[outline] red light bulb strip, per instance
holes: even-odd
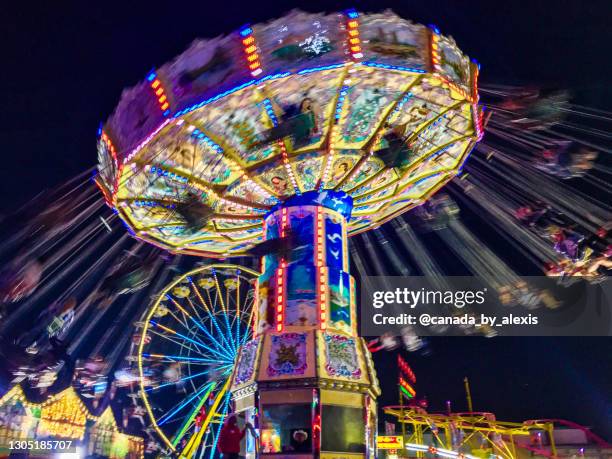
[[[159,107],[165,117],[170,114],[170,107],[167,95],[161,81],[158,77],[155,72],[151,72],[148,76],[147,79],[149,82],[154,95],[156,97]]]
[[[253,30],[249,27],[245,27],[239,32],[242,39],[242,43],[248,67],[249,70],[252,76],[256,77],[262,73],[261,63],[255,38],[253,34]]]
[[[346,13],[347,19],[346,25],[347,35],[347,45],[349,52],[351,56],[354,61],[358,61],[363,58],[363,53],[362,53],[360,36],[359,31],[358,13],[354,10],[351,10]]]

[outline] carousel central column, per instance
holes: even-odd
[[[265,220],[264,237],[274,249],[262,258],[262,273],[257,282],[254,338],[242,347],[231,386],[236,409],[259,428],[260,437],[259,451],[247,441],[245,454],[250,457],[278,457],[279,452],[293,457],[352,458],[373,457],[376,426],[376,398],[379,390],[369,351],[358,335],[355,299],[355,280],[349,273],[347,226],[352,207],[352,199],[343,192],[327,190],[320,192],[310,192],[290,198],[269,213]]]

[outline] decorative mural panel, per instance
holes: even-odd
[[[440,36],[438,43],[442,70],[452,81],[460,85],[460,87],[469,93],[470,89],[471,74],[470,67],[470,59],[461,53],[453,39],[444,36]]]
[[[412,23],[386,11],[385,13],[364,15],[360,22],[360,33],[363,45],[364,60],[383,64],[399,66],[405,68],[424,69],[427,57],[427,30],[424,26]]]
[[[350,308],[351,304],[350,279],[350,275],[346,272],[335,269],[330,269],[327,271],[330,296],[329,303],[329,307],[330,311],[329,316],[330,326],[351,333],[351,315]]]
[[[272,335],[270,338],[271,342],[267,372],[267,376],[272,377],[302,375],[306,372],[307,366],[307,333],[286,333],[281,335]]]
[[[403,93],[415,77],[410,77],[394,72],[365,67],[351,74],[350,83],[346,90],[347,94],[345,99],[346,113],[343,117],[343,122],[340,126],[341,138],[337,148],[361,148],[366,141],[374,134],[375,129],[390,110],[393,104]]]
[[[260,338],[257,337],[245,344],[241,350],[239,362],[236,369],[236,375],[233,384],[236,386],[249,382],[253,379],[257,361]]]
[[[327,333],[323,335],[325,350],[325,369],[328,375],[334,377],[342,377],[352,379],[360,379],[362,375],[357,348],[356,339],[343,335],[339,335]]]
[[[292,131],[291,140],[292,151],[307,150],[320,147],[323,142],[328,131],[338,94],[338,89],[341,85],[345,69],[339,68],[318,73],[299,74],[290,79],[281,79],[270,82],[267,87],[265,93],[269,95],[277,120],[278,127],[274,131],[279,132],[284,129]]]
[[[316,273],[314,265],[310,264],[294,264],[287,267],[287,291],[286,310],[285,325],[290,326],[302,326],[315,325],[317,321]]]
[[[254,33],[260,50],[262,65],[268,73],[273,74],[286,71],[287,68],[301,67],[302,68],[322,66],[340,62],[345,59],[345,36],[342,32],[343,16],[339,14],[321,15],[294,11],[283,18],[253,27]]]
[[[202,101],[209,97],[214,95],[219,91],[223,91],[241,81],[245,81],[250,77],[244,65],[241,65],[243,52],[240,41],[234,36],[227,36],[206,40],[195,40],[190,47],[175,59],[160,68],[158,72],[171,88],[173,98],[178,106],[183,106]]]

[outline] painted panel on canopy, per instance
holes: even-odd
[[[425,70],[428,52],[428,45],[427,30],[424,26],[412,23],[392,13],[386,12],[379,14],[370,14],[359,17],[359,28],[364,60],[384,64]]]
[[[326,185],[326,188],[335,188],[340,181],[346,176],[348,175],[357,162],[361,157],[361,152],[354,150],[340,150],[335,152],[332,162],[331,168]]]
[[[250,232],[254,232],[261,231],[261,227],[262,219],[238,220],[234,220],[219,218],[215,218],[214,223],[216,227],[221,230],[232,230],[236,231],[246,229],[255,226],[257,227],[253,230],[250,230]]]
[[[465,160],[468,152],[472,144],[472,140],[465,140],[463,141],[457,142],[447,147],[443,148],[441,152],[437,152],[431,155],[432,160],[428,168],[431,171],[457,171]]]
[[[349,222],[348,229],[349,234],[353,234],[358,232],[366,228],[370,225],[372,221],[372,217],[368,215],[355,215],[351,217]]]
[[[359,206],[363,206],[369,203],[373,203],[382,199],[392,197],[395,192],[397,188],[397,184],[393,184],[391,185],[378,188],[376,191],[371,192],[365,196],[355,199],[355,204]]]
[[[348,180],[343,184],[341,188],[343,191],[347,191],[353,189],[379,171],[384,168],[384,163],[379,159],[372,156],[367,158],[364,164],[360,165],[358,170],[355,174],[352,179]]]
[[[263,70],[267,74],[283,73],[289,70],[309,68],[341,63],[346,60],[345,51],[345,43],[346,37],[343,27],[345,20],[344,16],[340,14],[321,15],[294,11],[287,15],[271,22],[253,27],[255,37],[258,47]]]
[[[227,233],[223,233],[224,237],[236,243],[246,243],[245,247],[253,244],[261,235],[261,229],[254,229],[249,229]]]
[[[173,98],[178,108],[184,108],[192,104],[201,102],[208,99],[251,79],[244,57],[243,46],[237,33],[228,36],[205,40],[195,40],[187,50],[170,62],[159,68],[157,72],[164,80],[170,84]]]
[[[438,78],[428,76],[430,77],[423,77],[419,83],[419,84],[412,88],[411,92],[415,98],[427,101],[437,105],[447,107],[453,105],[460,100],[454,97],[447,85]]]
[[[411,141],[411,149],[416,157],[422,157],[455,138],[463,136],[445,128],[447,121],[446,115],[442,115],[431,124],[422,130],[416,138]]]
[[[255,207],[258,203],[269,206],[276,204],[278,200],[264,191],[261,187],[251,180],[245,180],[240,182],[236,182],[228,187],[228,188],[224,194],[225,197],[238,197],[252,203]]]
[[[438,41],[440,56],[440,63],[443,73],[452,81],[458,84],[461,88],[470,93],[470,85],[471,77],[470,62],[469,58],[460,51],[456,45],[455,41],[451,38],[440,35]]]
[[[383,202],[374,203],[370,203],[366,200],[360,204],[355,206],[353,210],[353,215],[357,216],[364,215],[373,215],[381,209],[385,203]]]
[[[133,198],[174,201],[178,201],[186,192],[185,190],[187,186],[184,181],[171,177],[167,171],[168,175],[164,175],[164,171],[145,166],[144,170],[139,168],[133,164],[129,166],[124,167],[117,194],[117,199]]]
[[[165,152],[161,151],[155,151],[155,147],[149,148],[154,157],[158,158],[158,162],[162,163],[166,166],[174,168],[180,173],[186,176],[192,176],[210,185],[227,185],[237,179],[238,174],[223,155],[213,150],[211,146],[200,140],[185,138],[182,142],[177,140],[173,147]]]
[[[232,201],[224,200],[219,199],[215,204],[215,211],[220,214],[243,215],[251,215],[255,216],[266,212],[265,208],[256,207],[255,205],[251,206],[243,205]]]
[[[416,77],[402,73],[364,67],[361,67],[351,75],[351,82],[346,95],[341,123],[338,127],[340,134],[339,138],[335,144],[335,148],[361,148],[374,133],[394,102],[403,94],[410,83]]]
[[[379,142],[372,150],[377,151],[388,147],[387,138],[391,135],[399,136],[405,138],[409,138],[416,132],[424,127],[424,124],[433,119],[449,107],[458,103],[448,96],[448,91],[438,86],[433,86],[428,83],[428,80],[421,80],[420,85],[413,87],[409,93],[401,99],[389,118],[389,126],[384,132]],[[418,154],[413,154],[412,159],[406,162],[402,167],[403,169],[418,158]],[[450,105],[438,106],[438,103],[447,103]],[[435,80],[429,80],[434,82],[439,83]],[[424,91],[424,87],[429,89]]]
[[[295,192],[293,185],[291,182],[284,165],[280,165],[266,170],[259,175],[260,179],[266,187],[273,190],[278,196],[283,196],[285,197],[293,195]]]
[[[296,173],[296,178],[299,186],[302,192],[314,190],[319,179],[321,177],[323,165],[326,158],[323,156],[317,156],[298,161],[292,164],[292,166]]]
[[[114,159],[106,141],[99,137],[97,145],[98,171],[99,176],[106,189],[112,193],[114,189],[115,178],[117,173],[117,165],[115,159]]]
[[[433,188],[438,184],[443,181],[447,178],[447,173],[443,172],[441,173],[434,173],[433,175],[419,179],[413,184],[408,187],[402,195],[408,198],[414,199],[423,197]]]
[[[392,184],[399,178],[397,172],[392,168],[386,169],[363,185],[356,188],[350,192],[351,196],[355,197],[359,197],[371,191],[376,190],[383,187],[388,187]]]
[[[163,226],[152,228],[146,230],[150,237],[162,240],[174,246],[179,246],[196,239],[193,235],[187,235],[185,225],[176,225],[172,226],[168,226]],[[216,235],[211,231],[202,230],[198,232],[197,240],[205,239],[207,238],[214,239]]]
[[[401,109],[394,115],[390,124],[393,127],[401,127],[406,136],[419,130],[420,127],[434,118],[447,107],[457,102],[449,97],[445,97],[447,91],[441,88],[430,85],[422,81],[416,86],[409,91],[413,94],[401,105]],[[425,92],[420,90],[425,87],[431,88]],[[448,103],[448,105],[442,105],[439,103]]]
[[[464,103],[450,110],[447,117],[448,121],[447,128],[458,132],[474,134],[474,127],[472,109],[471,105],[467,103]]]
[[[411,147],[417,156],[421,156],[428,154],[452,141],[473,133],[471,127],[472,123],[470,119],[466,118],[457,112],[449,112],[441,117],[421,132],[417,138],[413,140]]]
[[[264,138],[263,133],[273,125],[263,105],[261,95],[249,89],[240,93],[228,95],[192,113],[190,117],[193,123],[201,128],[214,140],[220,143],[222,147],[228,146],[232,148],[246,166],[250,166],[281,152],[276,143],[261,145]]]
[[[334,114],[336,98],[345,70],[342,68],[291,76],[291,77],[272,81],[267,84],[266,91],[272,102],[279,124],[285,123],[285,126],[294,126],[290,131],[295,133],[292,143],[292,151],[299,151],[319,147],[324,141]]]
[[[388,204],[385,208],[382,218],[383,219],[400,211],[406,211],[418,204],[419,201],[404,197],[404,196],[400,195],[399,200],[395,202]]]
[[[450,145],[445,151],[441,163],[442,164],[450,169],[457,170],[461,167],[468,157],[469,153],[474,146],[474,139],[467,139]]]
[[[400,180],[398,185],[398,189],[403,189],[405,185],[414,181],[416,177],[423,176],[428,171],[435,172],[433,171],[451,170],[457,168],[460,160],[463,156],[467,147],[469,146],[471,139],[456,142],[438,151],[431,153],[423,160],[409,173],[404,175]]]
[[[171,156],[181,142],[187,140],[190,134],[185,125],[174,122],[170,122],[160,130],[156,136],[149,140],[147,144],[142,147],[132,159],[131,162],[136,162],[139,164],[162,164],[167,157]]]
[[[147,228],[153,226],[171,224],[180,224],[183,222],[173,209],[160,205],[141,205],[139,201],[134,202],[121,202],[120,206],[131,221],[133,226],[137,229]]]
[[[164,118],[149,82],[145,80],[133,87],[123,91],[121,98],[115,110],[106,123],[105,128],[112,136],[114,145],[119,157],[119,162],[124,157],[163,122]]]
[[[192,247],[198,250],[219,253],[226,253],[233,250],[237,250],[237,246],[236,242],[224,239],[218,238],[208,237],[200,238],[196,240],[190,241],[186,241],[184,244],[185,247]]]

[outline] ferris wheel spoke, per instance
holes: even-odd
[[[200,317],[200,322],[196,319],[175,300],[171,295],[167,294],[166,296],[181,312],[184,316],[189,317],[192,322],[202,331],[204,332],[211,341],[213,343],[217,344],[218,340],[213,337],[204,327],[202,324],[202,320]],[[224,356],[233,360],[234,356],[229,353],[226,347],[222,346],[219,346],[218,352],[214,352],[221,357],[220,353],[221,354],[226,355]],[[184,326],[191,333],[192,331],[185,323]],[[193,308],[193,303],[189,301],[192,306]],[[219,330],[220,334],[222,332]]]
[[[161,333],[151,329],[152,330],[148,330],[153,334],[173,343],[177,345],[182,348],[186,349],[188,351],[192,351],[197,353],[202,356],[206,356],[207,355],[200,351],[200,349],[196,347],[193,347],[185,345],[184,343],[174,339],[167,335],[163,333]]]
[[[219,301],[220,301],[222,309],[224,312],[223,316],[225,324],[227,328],[227,334],[229,343],[230,342],[234,352],[237,353],[237,346],[234,341],[232,331],[231,329],[227,312],[228,312],[227,308],[223,299],[223,295],[221,291],[216,271],[213,269],[213,277],[215,281],[216,289]]]
[[[218,367],[212,368],[206,370],[180,379],[174,382],[170,382],[161,384],[157,386],[148,387],[144,392],[149,392],[165,387],[178,384],[178,383],[183,382],[194,379],[201,376],[207,375],[220,370],[226,371],[234,365],[227,363],[229,364],[222,365]]]
[[[208,346],[204,343],[198,340],[193,339],[174,330],[170,328],[160,324],[152,320],[150,320],[151,325],[158,327],[170,334],[178,336],[191,343],[197,346],[207,350],[217,355],[222,358],[224,358],[224,356],[218,352]],[[229,356],[225,356],[226,359]]]
[[[211,407],[204,420],[199,431],[191,438],[181,453],[181,455],[188,457],[193,457],[201,445],[201,441],[211,422],[214,418],[214,415],[219,412],[219,407],[222,406],[221,411],[223,411],[231,398],[231,393],[229,390],[231,379],[227,378],[223,385],[217,393]],[[216,449],[214,444],[212,448]]]
[[[236,309],[235,319],[236,323],[236,343],[239,343],[238,346],[240,346],[240,325],[241,320],[240,313],[240,277],[237,273],[236,278],[236,301],[235,299]]]
[[[186,400],[180,404],[170,412],[163,415],[158,422],[158,427],[168,422],[175,415],[199,396],[205,391],[209,389],[214,383],[212,381],[207,383],[202,386],[191,396]]]
[[[214,353],[221,358],[225,357],[233,359],[233,356],[222,346],[217,346],[216,345],[217,349],[208,348]],[[206,331],[203,327],[203,325],[186,311],[181,308],[183,315],[187,315],[191,321],[195,324],[196,327],[202,331]],[[188,326],[187,322],[180,321],[173,313],[173,317],[191,334],[193,334],[194,330]],[[217,344],[217,340],[213,338],[211,334],[207,332],[208,337],[213,343]]]
[[[188,331],[190,332],[192,331],[190,327],[188,325],[186,321],[182,320],[178,317],[171,311],[168,311],[169,314],[180,324]]]
[[[187,301],[193,310],[196,316],[200,322],[203,322],[203,318],[200,315],[198,311],[198,308],[194,305],[192,300],[190,299],[192,298],[187,297]]]
[[[226,358],[233,361],[235,357],[227,348],[219,343],[217,339],[214,338],[210,332],[206,330],[206,329],[202,324],[192,317],[191,318],[194,323],[202,332],[206,334],[211,341],[218,347],[218,351],[211,351],[222,358]],[[222,332],[218,329],[219,333]]]
[[[219,363],[228,364],[233,364],[233,361],[227,361],[229,360],[222,361],[203,358],[192,357],[172,355],[156,354],[143,353],[142,356],[148,358],[163,359],[158,361],[166,363],[177,363],[181,361],[188,362],[193,365],[195,364],[208,365],[218,365]]]
[[[231,345],[227,341],[225,335],[222,331],[215,316],[207,305],[199,291],[198,287],[191,281],[191,285],[203,308],[207,313],[214,327],[219,334],[221,339],[225,345],[229,347]],[[211,305],[213,304],[209,293],[207,289],[207,292]]]
[[[212,392],[216,388],[216,383],[210,386],[205,394],[201,398],[199,402],[195,405],[191,412],[186,418],[186,420],[183,425],[178,432],[174,437],[172,443],[175,447],[178,444],[185,434],[193,424],[195,418],[200,411]]]
[[[204,447],[201,449],[199,457],[201,459],[203,458],[206,452],[207,448],[206,444],[207,445],[209,445],[209,439],[212,435],[212,431],[210,430],[205,433],[204,442]]]
[[[222,428],[223,420],[224,419],[229,407],[229,403],[231,399],[231,392],[228,392],[225,396],[224,405],[222,411],[221,410],[222,416],[221,421],[218,426],[216,434],[214,437],[213,443],[210,454],[210,459],[213,459],[214,453],[216,451],[217,445],[218,440],[221,428]]]

